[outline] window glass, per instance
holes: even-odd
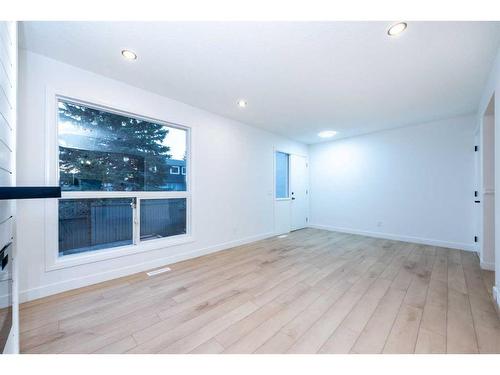
[[[107,198],[103,199],[63,199],[59,200],[59,255],[66,255],[120,246],[129,245],[133,243],[133,223],[132,198]]]
[[[141,241],[183,234],[186,234],[186,199],[182,198],[178,199],[141,199],[140,204],[140,237]]]
[[[289,154],[281,152],[276,152],[276,198],[289,198]]]
[[[110,112],[63,100],[58,100],[59,167],[60,183],[62,191],[186,191],[186,176],[179,173],[180,168],[185,168],[187,137],[187,130]]]

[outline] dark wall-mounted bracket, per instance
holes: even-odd
[[[27,199],[54,198],[61,198],[61,189],[58,185],[57,187],[42,186],[40,187],[0,187],[0,200]]]

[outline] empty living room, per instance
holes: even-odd
[[[500,200],[494,200],[500,177],[500,57],[500,20],[489,5],[458,9],[456,15],[429,2],[428,16],[414,6],[395,15],[384,1],[354,17],[355,3],[343,19],[334,10],[301,3],[282,8],[272,1],[252,4],[244,10],[229,2],[154,5],[148,0],[118,9],[111,4],[54,0],[49,7],[36,2],[7,5],[0,28],[0,354],[0,365],[7,372],[36,367],[87,374],[109,365],[125,371],[204,371],[218,367],[221,372],[289,371],[302,373],[315,366],[364,371],[402,365],[413,371],[438,371],[500,361],[500,215]]]

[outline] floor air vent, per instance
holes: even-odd
[[[147,273],[147,274],[149,277],[157,275],[163,273],[171,271],[172,270],[168,267],[164,267],[166,268],[163,268],[155,270],[148,272]]]

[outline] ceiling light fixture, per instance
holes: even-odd
[[[390,26],[387,32],[388,35],[392,37],[400,34],[404,31],[405,31],[407,27],[407,23],[403,22],[399,22]]]
[[[128,60],[135,60],[137,59],[137,55],[133,51],[125,49],[126,50],[122,50],[121,53],[124,58]]]
[[[322,131],[318,133],[318,136],[322,138],[329,138],[334,136],[338,133],[335,131],[328,130],[326,131]]]
[[[247,101],[242,99],[240,99],[239,101],[238,99],[237,105],[241,108],[245,108],[247,105]]]

